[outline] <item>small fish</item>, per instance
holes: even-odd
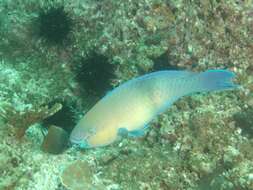
[[[149,123],[154,117],[163,112],[171,106],[171,104],[183,96],[189,95],[197,92],[220,91],[232,89],[239,87],[231,81],[235,77],[235,73],[225,70],[208,70],[204,72],[198,73],[187,71],[169,71],[165,70],[151,73],[136,78],[124,83],[113,90],[100,100],[95,105],[92,109],[88,111],[75,127],[70,136],[70,141],[73,143],[78,145],[83,148],[89,148],[108,145],[115,141],[120,136],[140,137],[144,135]]]

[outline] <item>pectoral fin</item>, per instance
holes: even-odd
[[[129,131],[127,128],[119,128],[118,131],[118,135],[120,135],[122,137],[130,137],[134,138],[141,137],[145,135],[145,132],[148,127],[148,125],[145,125],[144,127],[137,129]]]
[[[128,137],[129,131],[125,128],[119,128],[117,134],[122,137],[124,138]]]
[[[136,136],[136,138],[141,137],[143,137],[145,135],[146,129],[150,126],[146,125],[143,127],[135,130],[129,131],[129,135],[127,136],[135,138]]]

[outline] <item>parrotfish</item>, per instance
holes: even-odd
[[[73,143],[78,145],[83,148],[89,148],[103,146],[110,144],[120,137],[122,136],[137,137],[144,135],[149,123],[154,117],[168,109],[173,102],[184,96],[199,92],[220,91],[232,89],[239,87],[231,80],[236,76],[233,72],[226,70],[208,70],[204,72],[197,73],[188,71],[174,71],[166,70],[151,73],[132,79],[120,85],[107,94],[90,109],[83,117],[74,128],[70,136],[70,141]]]

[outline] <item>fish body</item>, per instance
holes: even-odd
[[[106,96],[96,103],[94,107],[86,113],[73,130],[70,136],[70,140],[72,143],[79,144],[81,147],[88,148],[107,145],[115,141],[119,135],[128,133],[127,134],[134,137],[143,135],[148,124],[155,116],[169,108],[171,104],[181,97],[187,95],[197,92],[203,92],[232,89],[238,86],[230,80],[235,76],[232,72],[225,70],[210,70],[201,73],[197,73],[186,71],[161,71],[155,72],[136,78],[124,83],[107,94]]]

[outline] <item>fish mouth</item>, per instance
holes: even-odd
[[[73,144],[78,144],[82,142],[82,139],[78,139],[70,138],[70,142]]]
[[[73,135],[73,131],[70,136],[70,142],[76,144],[77,144],[83,140],[84,139],[80,136]]]
[[[71,132],[70,137],[70,142],[74,144],[80,144],[85,138],[86,140],[86,137],[83,131],[82,131],[78,128],[73,128],[75,129]]]
[[[82,138],[70,138],[70,142],[75,145],[76,145],[81,148],[84,149],[82,148],[88,149],[86,148],[91,148],[91,147],[88,142],[87,139],[82,139],[84,138],[80,139]]]

